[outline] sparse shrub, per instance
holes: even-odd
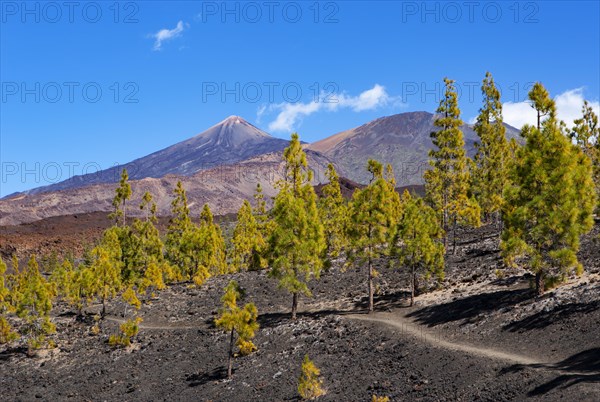
[[[93,335],[98,335],[100,332],[100,328],[98,324],[94,324],[90,329],[90,333]]]
[[[504,279],[506,275],[504,270],[500,269],[496,269],[495,272],[495,276],[496,274],[497,279]]]
[[[6,319],[4,317],[0,316],[0,344],[3,344],[11,342],[17,339],[18,339],[19,335],[16,332],[12,331],[12,329],[10,325]]]
[[[120,325],[121,334],[114,334],[109,337],[109,345],[114,346],[121,346],[126,347],[130,345],[132,338],[138,334],[139,330],[139,324],[142,320],[141,316],[134,319],[130,319],[126,321]]]
[[[126,347],[130,345],[131,343],[129,338],[122,335],[116,334],[112,334],[114,335],[110,335],[109,340],[109,342],[108,340],[110,346],[121,346]]]
[[[390,398],[386,396],[379,396],[373,395],[371,401],[374,402],[389,402],[390,400]]]
[[[143,321],[141,317],[137,317],[134,319],[127,320],[127,321],[120,325],[120,329],[123,334],[124,335],[130,338],[132,338],[138,334],[139,330],[139,323]]]
[[[322,381],[320,378],[320,371],[310,359],[308,355],[306,355],[302,364],[302,371],[299,379],[298,392],[302,399],[314,399],[324,394],[325,393],[322,387]]]

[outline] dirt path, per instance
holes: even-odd
[[[443,339],[439,333],[433,333],[421,325],[415,323],[409,319],[399,315],[388,313],[377,313],[368,315],[350,315],[346,317],[354,320],[379,323],[394,327],[399,329],[404,333],[411,335],[440,348],[467,353],[474,355],[518,364],[529,365],[546,365],[550,362],[545,362],[537,359],[521,355],[497,350],[490,348],[476,346],[463,343],[453,342]]]
[[[599,373],[591,371],[582,372],[578,371],[570,370],[559,367],[554,363],[514,353],[506,352],[491,348],[466,344],[467,343],[453,342],[449,341],[442,338],[439,333],[433,333],[428,331],[426,327],[415,323],[411,320],[398,314],[388,313],[375,313],[368,315],[348,315],[346,318],[359,321],[371,322],[391,326],[401,330],[401,331],[437,347],[449,350],[468,353],[476,356],[503,361],[514,364],[526,366],[537,369],[556,371],[572,375],[578,375],[587,376]]]

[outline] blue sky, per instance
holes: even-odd
[[[600,90],[600,2],[523,1],[435,2],[390,1],[258,2],[147,1],[131,2],[80,2],[71,9],[62,2],[1,2],[0,73],[1,88],[0,121],[1,196],[131,160],[193,136],[232,114],[239,115],[277,137],[288,138],[291,130],[298,131],[304,141],[316,140],[385,115],[418,110],[435,111],[445,75],[456,80],[461,92],[460,105],[466,122],[476,115],[480,101],[479,83],[487,70],[491,71],[502,89],[507,121],[519,125],[528,120],[527,86],[541,80],[556,99],[566,121],[577,115],[583,98],[598,102]]]

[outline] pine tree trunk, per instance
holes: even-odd
[[[544,292],[544,275],[542,271],[538,271],[536,274],[535,278],[535,282],[536,290],[537,295],[542,295]]]
[[[413,264],[412,268],[411,279],[411,293],[410,306],[412,307],[414,303],[415,287],[415,268]]]
[[[297,318],[298,297],[298,294],[299,293],[295,292],[291,294],[293,295],[292,307],[292,320],[296,320]]]
[[[369,257],[368,264],[368,285],[369,301],[369,305],[368,309],[369,313],[373,312],[374,310],[374,299],[373,278],[373,270],[371,257]]]
[[[228,378],[231,378],[232,376],[233,355],[234,335],[234,330],[232,329],[231,331],[228,358]]]
[[[105,304],[106,300],[104,296],[102,299],[102,306],[101,317],[103,318],[105,317],[106,309],[106,302]]]

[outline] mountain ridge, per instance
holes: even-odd
[[[287,140],[274,137],[256,127],[239,116],[233,115],[210,127],[206,130],[192,137],[129,162],[96,172],[84,175],[75,176],[60,182],[9,195],[5,199],[24,194],[30,195],[87,186],[93,184],[114,183],[118,182],[122,169],[127,169],[130,179],[137,180],[147,177],[159,178],[169,174],[177,174],[187,176],[195,174],[199,171],[222,165],[233,164],[259,155],[283,150],[288,144]]]

